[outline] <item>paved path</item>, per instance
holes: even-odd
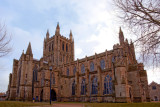
[[[68,103],[66,104],[52,104],[52,106],[50,105],[37,106],[31,106],[34,107],[86,107],[82,104],[75,104],[69,103],[71,104]]]

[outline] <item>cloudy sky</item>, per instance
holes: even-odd
[[[3,25],[5,23],[7,29],[8,35],[11,35],[12,39],[11,44],[12,48],[12,52],[8,55],[0,59],[0,92],[5,92],[7,89],[9,75],[12,71],[12,67],[13,59],[19,59],[20,56],[23,50],[26,51],[29,42],[31,42],[32,49],[34,56],[34,58],[39,59],[42,57],[43,53],[42,54],[43,46],[43,40],[45,36],[47,29],[49,29],[50,35],[54,35],[57,22],[59,22],[60,26],[61,34],[69,38],[69,32],[71,29],[74,37],[75,45],[75,58],[81,58],[95,54],[95,52],[98,53],[102,52],[106,50],[111,50],[114,44],[118,42],[118,35],[119,27],[123,25],[118,21],[117,17],[117,13],[115,8],[113,5],[112,0],[0,0],[0,21]],[[157,72],[151,72],[151,70],[148,70],[148,77],[149,83],[153,80],[160,83],[160,77],[158,77],[159,73]],[[130,34],[122,27],[125,37],[131,38]]]

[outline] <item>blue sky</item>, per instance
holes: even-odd
[[[69,38],[69,32],[71,28],[73,35],[75,43],[75,58],[82,58],[88,56],[105,51],[106,49],[108,50],[112,49],[113,45],[118,42],[118,35],[119,27],[123,25],[119,22],[117,18],[117,14],[116,10],[113,5],[112,0],[0,0],[0,22],[5,23],[8,33],[12,38],[11,45],[13,49],[10,54],[0,59],[0,92],[3,92],[7,90],[8,81],[9,75],[12,71],[12,65],[14,57],[18,60],[23,50],[26,51],[29,42],[31,42],[32,49],[34,56],[34,58],[38,59],[42,57],[43,53],[43,40],[45,35],[48,28],[52,37],[54,35],[57,22],[59,22],[60,26],[61,34]],[[160,83],[160,77],[158,77],[159,73],[157,72],[148,72],[149,78],[149,84],[153,80]],[[131,39],[130,33],[122,27],[125,37]],[[152,70],[147,70],[150,71]]]

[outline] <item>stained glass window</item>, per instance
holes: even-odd
[[[103,94],[112,94],[112,76],[111,78],[108,74],[105,78],[104,83],[104,89]]]
[[[156,86],[152,86],[152,90],[156,90]]]
[[[52,84],[55,84],[55,75],[53,71],[52,76]]]
[[[41,81],[41,86],[44,86],[44,82],[45,74],[43,71]]]
[[[72,84],[72,95],[75,95],[75,79]]]
[[[81,66],[81,73],[85,73],[85,67],[83,63]]]
[[[68,45],[66,43],[66,53],[68,50]]]
[[[98,94],[98,87],[97,78],[95,76],[92,81],[92,94]]]
[[[52,51],[54,48],[54,42],[52,42]]]
[[[73,70],[73,75],[75,75],[76,71],[76,65]]]
[[[82,79],[81,88],[81,95],[85,95],[86,93],[86,88],[85,79]]]
[[[92,61],[90,64],[90,71],[94,71],[94,63]]]
[[[102,70],[105,69],[105,62],[103,58],[100,62],[100,66]]]
[[[62,44],[62,49],[64,52],[64,41]]]
[[[33,72],[33,81],[37,81],[37,77],[38,73],[37,67],[35,65]]]
[[[36,69],[34,70],[33,71],[33,81],[37,81],[37,69]]]
[[[67,76],[69,76],[69,68],[67,68]]]

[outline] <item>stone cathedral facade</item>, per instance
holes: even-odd
[[[112,50],[107,50],[104,52],[90,56],[86,56],[85,58],[74,60],[74,42],[71,30],[68,39],[60,34],[60,28],[58,23],[56,29],[54,36],[50,36],[50,35],[48,30],[44,39],[43,52],[43,57],[39,60],[35,59],[34,60],[30,42],[26,52],[23,52],[18,60],[16,59],[13,60],[13,70],[9,77],[8,93],[7,100],[32,100],[33,98],[37,101],[49,101],[51,96],[51,100],[61,101],[96,102],[146,102],[150,100],[149,96],[147,74],[142,63],[138,63],[135,56],[135,51],[133,42],[128,43],[128,39],[124,39],[123,33],[120,27],[119,35],[119,39],[120,43],[114,45]],[[51,90],[49,89],[51,85]]]

